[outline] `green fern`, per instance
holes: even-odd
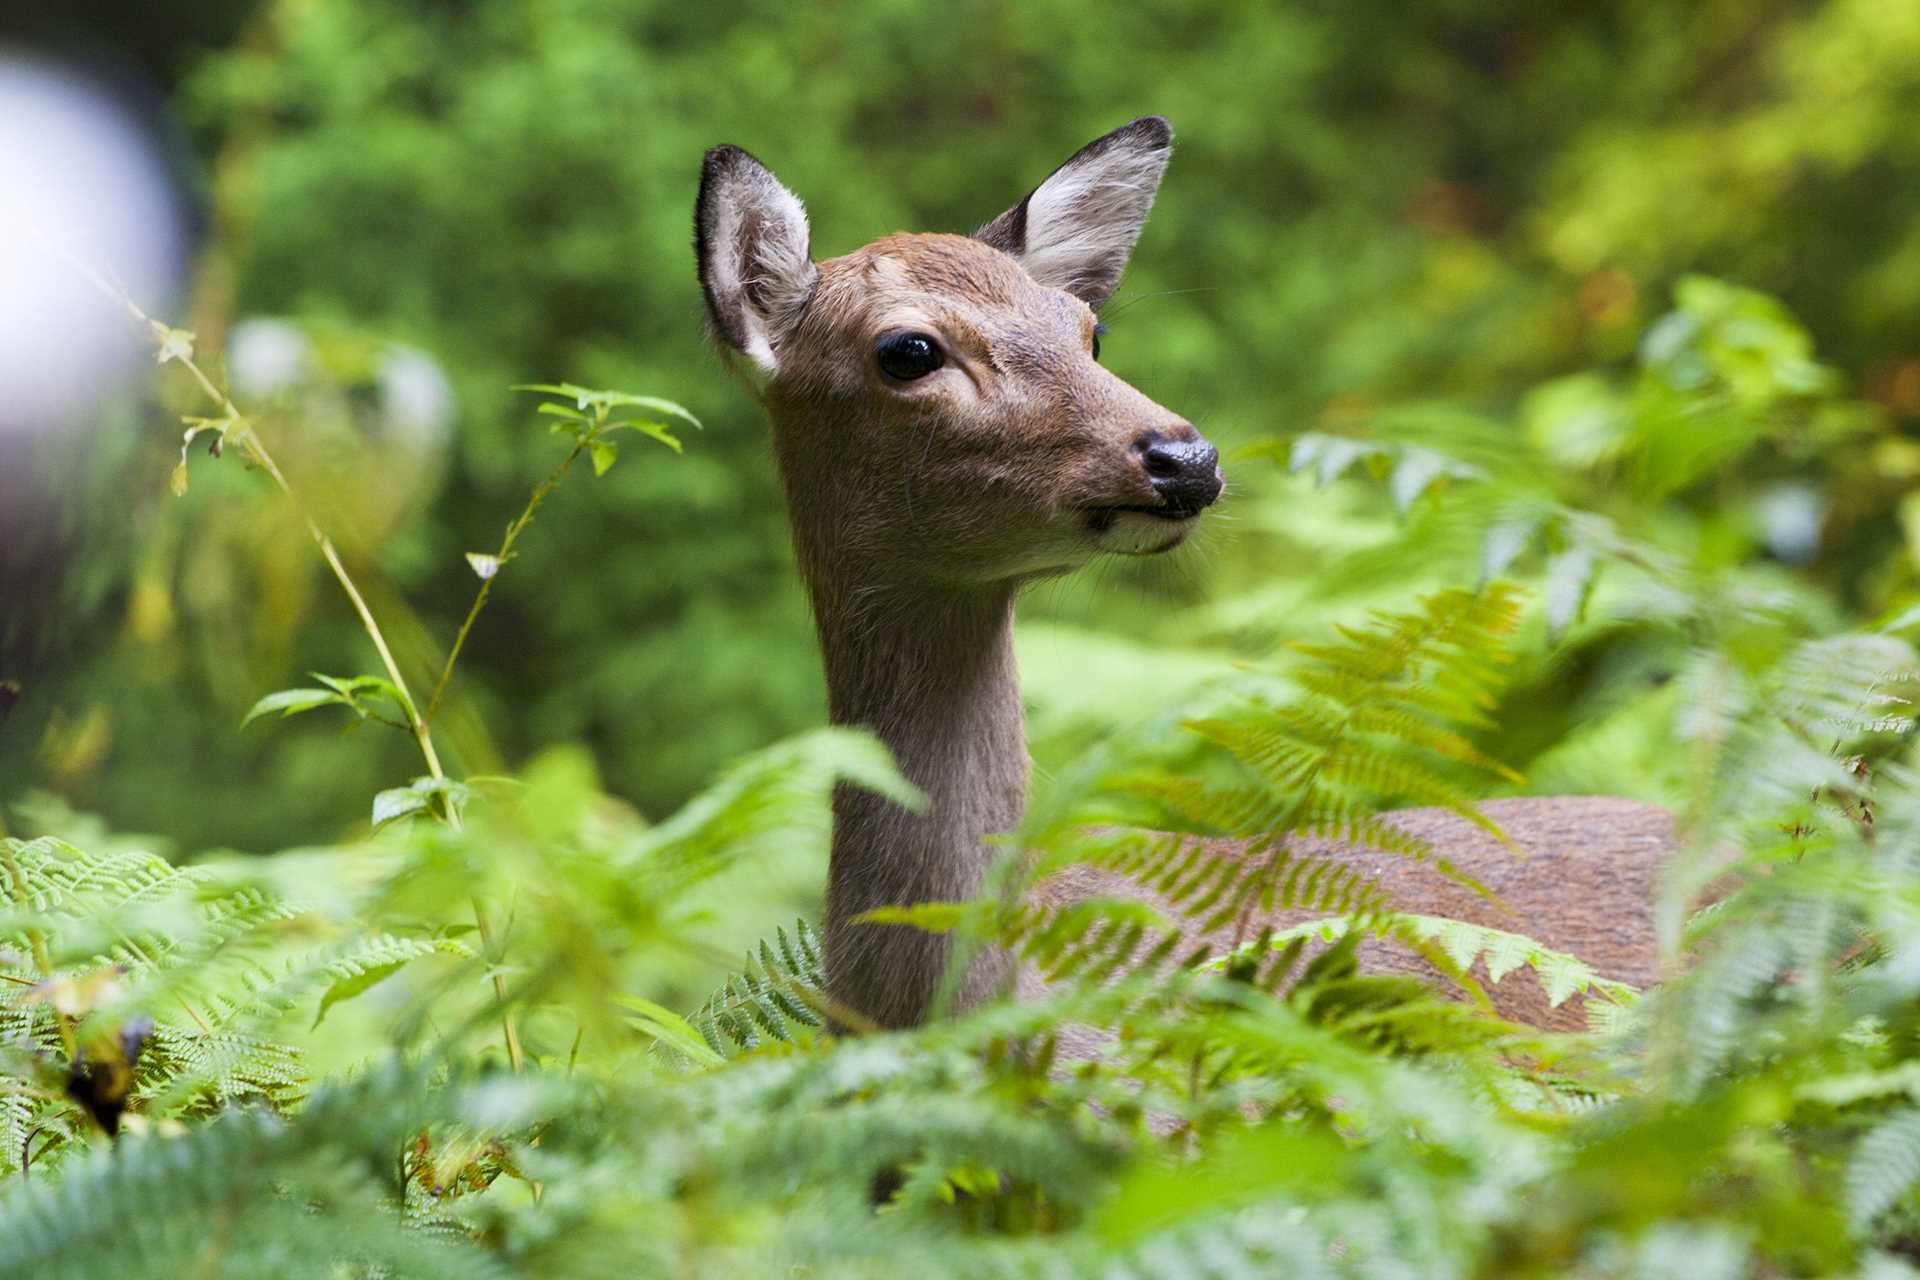
[[[117,1063],[128,1070],[103,1101],[117,1122],[119,1108],[151,1120],[192,1113],[211,1114],[242,1100],[257,1100],[283,1111],[300,1101],[309,1086],[304,1054],[282,1034],[288,1013],[318,994],[320,1013],[425,955],[469,952],[459,941],[377,935],[319,949],[312,945],[316,925],[301,908],[264,884],[203,868],[177,867],[143,851],[119,849],[93,854],[45,837],[34,841],[0,840],[6,904],[0,915],[0,1044],[17,1058],[19,1074],[0,1111],[0,1172],[62,1158],[83,1147],[96,1130],[79,1081]]]
[[[815,929],[804,919],[796,921],[792,935],[780,927],[771,943],[764,938],[739,972],[730,976],[688,1019],[715,1054],[755,1050],[768,1041],[788,1043],[825,1026],[816,1006],[824,979],[821,941]]]
[[[457,1231],[419,1230],[396,1214],[401,1189],[392,1183],[389,1155],[420,1124],[473,1109],[473,1087],[431,1089],[419,1070],[389,1064],[356,1081],[321,1089],[290,1119],[259,1110],[235,1109],[174,1136],[149,1135],[102,1148],[66,1166],[58,1179],[36,1178],[19,1183],[0,1202],[0,1275],[82,1280],[119,1276],[387,1275],[465,1277],[499,1274],[498,1265]],[[495,1115],[515,1105],[487,1085]]]

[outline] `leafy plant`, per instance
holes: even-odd
[[[384,671],[269,694],[248,719],[334,706],[401,729],[427,772],[372,799],[373,830],[331,847],[175,864],[114,837],[0,839],[0,1274],[1255,1276],[1910,1275],[1919,1242],[1920,822],[1909,617],[1848,628],[1805,582],[1701,536],[1732,470],[1796,464],[1873,425],[1844,400],[1792,318],[1757,294],[1690,280],[1632,368],[1548,384],[1523,403],[1515,429],[1454,414],[1383,413],[1375,435],[1322,435],[1273,447],[1332,482],[1358,462],[1380,475],[1401,532],[1350,560],[1394,598],[1193,693],[1045,784],[1002,883],[979,901],[912,904],[873,917],[1014,951],[1048,989],[903,1032],[833,1036],[820,1013],[821,948],[807,923],[780,929],[702,1004],[681,991],[734,887],[778,857],[821,855],[834,789],[859,785],[910,809],[925,801],[866,734],[820,730],[747,755],[658,822],[606,794],[588,752],[554,747],[509,773],[464,775],[443,766],[433,732],[456,659],[536,512],[581,455],[605,472],[621,429],[679,450],[669,402],[554,383],[532,388],[568,450],[489,553],[467,557],[481,583],[424,708],[331,535],[308,522]],[[1625,664],[1599,727],[1534,734],[1533,763],[1551,771],[1609,727],[1642,728],[1673,763],[1684,844],[1658,913],[1676,976],[1639,994],[1525,935],[1434,916],[1314,844],[1331,837],[1476,887],[1438,849],[1381,818],[1393,805],[1433,805],[1487,829],[1479,797],[1523,782],[1506,757],[1542,664],[1586,658]],[[1579,1036],[1533,1033],[1428,983],[1360,969],[1361,940],[1382,932],[1406,941],[1472,994],[1467,969],[1533,970],[1549,994],[1616,1010]],[[195,361],[191,336],[139,318],[215,409],[188,421],[293,490],[253,425]],[[1105,898],[1041,910],[1017,890],[1069,867],[1148,885],[1166,910]],[[1696,890],[1717,879],[1737,888],[1691,915]],[[1268,932],[1254,922],[1289,909],[1317,918]]]

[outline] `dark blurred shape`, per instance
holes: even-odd
[[[260,5],[259,0],[196,0],[192,3],[152,3],[148,0],[10,0],[0,11],[0,40],[52,52],[71,59],[118,63],[125,73],[135,73],[162,92],[172,89],[191,54],[231,42]]]
[[[153,1033],[154,1025],[152,1018],[142,1016],[127,1021],[114,1036],[102,1040],[91,1052],[81,1051],[75,1055],[67,1079],[67,1094],[81,1105],[109,1136],[117,1136],[134,1080],[134,1074],[140,1056]]]
[[[91,269],[149,309],[172,308],[183,290],[194,223],[188,150],[165,103],[187,51],[233,37],[254,5],[218,2],[191,6],[17,0],[0,10],[0,296],[8,300],[0,321],[0,676],[36,678],[48,653],[67,649],[77,627],[55,625],[66,605],[64,585],[82,515],[67,482],[87,445],[59,437],[96,429],[106,403],[151,366],[144,355],[146,338],[129,314],[88,281],[80,268]]]

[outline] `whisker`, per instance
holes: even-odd
[[[1156,298],[1208,292],[1220,291],[1220,287],[1199,287],[1185,289],[1165,290],[1134,296],[1117,306],[1110,304],[1102,312],[1103,319],[1110,319],[1122,313],[1141,302]]]

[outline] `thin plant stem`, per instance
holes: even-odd
[[[488,600],[491,588],[500,570],[504,568],[516,540],[532,521],[539,507],[560,482],[566,472],[587,446],[587,440],[581,439],[540,485],[534,489],[524,510],[508,525],[498,552],[494,556],[494,572],[483,579],[472,604],[460,628],[430,697],[422,719],[425,724],[430,724],[440,706],[455,666],[473,626]]]
[[[185,367],[224,417],[223,435],[235,440],[248,458],[266,472],[283,494],[300,507],[298,496],[248,420],[193,359],[191,352],[172,343],[173,330],[145,313],[131,297],[74,256],[61,251],[61,256],[98,290],[124,307],[155,341],[163,362],[173,359]],[[407,727],[416,742],[431,777],[437,781],[446,777],[433,742],[427,718],[421,715],[382,630],[331,540],[303,507],[301,514],[322,556],[348,598],[396,690],[400,692],[408,719]],[[510,1008],[504,975],[493,975],[494,994],[502,1006],[503,1033],[512,1070],[524,1071],[524,1056]],[[484,903],[476,894],[473,901],[476,924],[484,945],[491,952],[493,934]],[[448,804],[445,816],[457,831],[461,825],[458,811]]]

